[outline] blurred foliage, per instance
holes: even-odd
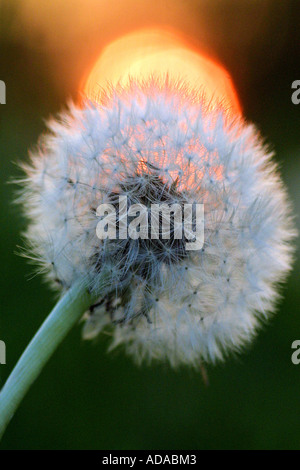
[[[207,388],[203,385],[200,373],[184,369],[173,371],[164,365],[138,368],[123,353],[106,354],[107,341],[103,338],[94,344],[83,342],[80,337],[80,326],[74,329],[53,357],[27,396],[8,429],[1,445],[3,449],[257,449],[299,449],[300,441],[300,367],[291,363],[291,343],[300,337],[300,292],[299,285],[300,265],[298,260],[283,292],[284,298],[278,306],[278,313],[262,331],[249,350],[221,365],[208,368],[210,384]],[[7,344],[7,366],[0,365],[0,386],[3,384],[18,358],[54,303],[54,297],[26,261],[15,255],[18,245],[22,245],[21,231],[26,226],[18,207],[12,204],[15,188],[6,182],[20,174],[14,162],[27,159],[27,150],[35,144],[39,135],[45,128],[43,119],[59,111],[67,98],[52,80],[46,50],[33,50],[10,34],[11,9],[1,19],[6,25],[1,34],[0,53],[0,78],[7,83],[7,104],[0,107],[0,206],[1,218],[0,245],[2,268],[0,291],[0,338]],[[238,65],[244,72],[240,75],[237,67],[232,71],[247,119],[255,122],[276,151],[276,157],[298,214],[300,209],[300,147],[299,138],[300,108],[291,103],[291,83],[299,78],[299,42],[297,2],[287,2],[290,6],[288,30],[275,62],[268,67],[268,75],[261,70],[263,59],[268,63],[271,45],[276,49],[278,31],[274,30],[265,47],[257,51],[259,62],[255,63],[256,49],[252,51],[251,60],[246,57]],[[220,22],[227,20],[220,7],[214,12]],[[218,52],[222,60],[222,47]]]

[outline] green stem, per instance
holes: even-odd
[[[51,356],[70,330],[77,322],[81,318],[83,314],[99,296],[99,290],[96,298],[88,292],[87,288],[78,283],[72,287],[56,305],[25,350],[0,393],[0,440],[21,401]],[[108,281],[104,275],[102,291],[107,287]]]

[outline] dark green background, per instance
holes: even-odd
[[[292,449],[300,449],[300,367],[291,363],[291,343],[300,337],[300,264],[298,260],[283,292],[284,298],[278,306],[278,313],[261,332],[250,348],[241,355],[215,367],[208,367],[210,385],[206,389],[198,372],[182,369],[175,371],[164,365],[138,368],[121,353],[107,355],[105,338],[95,344],[85,343],[81,340],[79,327],[74,329],[56,353],[28,394],[6,432],[0,447],[4,449]],[[54,297],[40,277],[32,277],[32,269],[24,259],[15,255],[18,245],[23,245],[20,233],[25,225],[18,208],[12,205],[14,187],[5,183],[20,172],[12,162],[27,159],[27,152],[44,128],[43,119],[58,111],[69,96],[75,96],[75,88],[61,89],[51,78],[50,54],[46,47],[34,48],[20,36],[12,33],[18,2],[1,2],[0,78],[7,83],[7,104],[0,107],[0,160],[1,182],[0,210],[1,216],[0,245],[1,268],[0,275],[0,338],[7,343],[7,365],[0,365],[0,387],[6,379],[24,348],[54,304]],[[212,2],[207,12],[211,27],[216,27],[215,53],[232,74],[247,118],[255,123],[273,147],[298,215],[300,207],[300,104],[296,106],[291,103],[291,83],[300,79],[300,1],[268,2],[268,35],[261,30],[257,41],[239,42],[239,31],[251,31],[255,15],[247,21],[247,7],[253,14],[253,2]],[[197,0],[190,4],[197,15]],[[285,3],[284,17],[278,5]]]

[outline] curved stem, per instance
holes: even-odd
[[[82,316],[83,314],[99,296],[99,290],[96,298],[88,292],[87,288],[78,282],[71,288],[57,304],[49,315],[23,353],[0,393],[0,439],[24,396],[38,376],[46,363],[70,330]],[[104,292],[107,283],[104,278],[103,286]]]

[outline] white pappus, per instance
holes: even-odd
[[[108,330],[112,336],[111,349],[122,344],[137,361],[166,360],[174,366],[182,364],[200,365],[201,361],[217,361],[249,342],[260,324],[274,309],[278,287],[290,270],[293,251],[292,241],[295,235],[289,202],[271,155],[253,125],[246,124],[241,117],[233,116],[221,105],[208,106],[200,93],[189,93],[183,84],[158,83],[153,81],[147,85],[133,81],[127,90],[115,89],[101,104],[85,101],[82,106],[74,106],[49,123],[49,132],[42,137],[27,166],[22,202],[30,222],[27,235],[30,251],[54,286],[64,292],[79,279],[85,279],[95,291],[103,268],[109,266],[115,278],[111,293],[101,299],[85,315],[84,338],[92,338]],[[204,245],[201,250],[187,252],[178,240],[100,240],[96,234],[97,218],[96,209],[102,203],[113,203],[120,196],[127,196],[129,203],[157,204],[163,202],[170,204],[203,203],[205,213]]]

